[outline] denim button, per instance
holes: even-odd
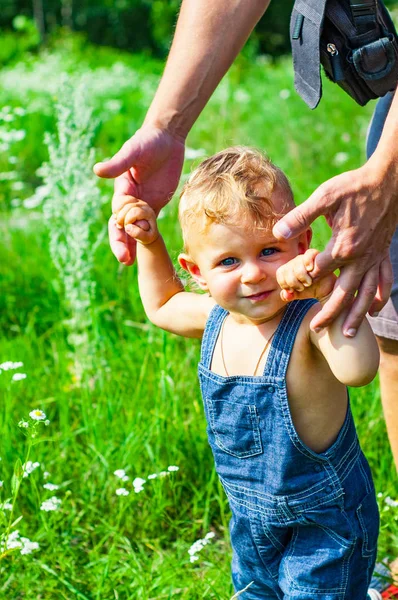
[[[268,388],[268,392],[270,393],[274,393],[275,389],[273,386],[269,386]]]
[[[321,472],[322,470],[322,466],[319,464],[315,464],[314,468],[315,472]]]
[[[329,485],[325,487],[325,492],[328,493],[332,492],[333,488],[333,487]]]

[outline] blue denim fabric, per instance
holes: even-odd
[[[203,338],[199,377],[208,425],[208,437],[215,459],[216,469],[228,497],[232,513],[230,532],[233,551],[232,574],[236,592],[250,586],[239,598],[243,600],[267,599],[304,600],[365,600],[375,561],[379,521],[374,489],[368,464],[359,445],[350,409],[337,439],[327,451],[317,454],[304,444],[295,430],[289,407],[286,385],[286,373],[296,334],[304,316],[315,300],[302,300],[289,304],[273,338],[263,375],[258,377],[240,376],[223,377],[210,370],[213,352],[222,324],[228,313],[217,305],[210,314]]]

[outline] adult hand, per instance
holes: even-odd
[[[94,165],[94,171],[98,176],[106,178],[115,178],[114,193],[112,204],[113,213],[119,212],[126,200],[126,196],[143,200],[149,204],[157,214],[160,210],[171,198],[178,184],[182,169],[184,157],[184,140],[171,134],[167,131],[152,125],[147,124],[137,131],[110,160]],[[112,216],[108,223],[109,239],[111,248],[118,261],[126,265],[130,265],[135,261],[136,247],[136,241],[127,235],[125,231],[116,227],[115,221]]]
[[[340,269],[331,297],[311,322],[311,328],[317,330],[330,324],[346,306],[353,304],[343,324],[343,334],[353,338],[367,311],[375,315],[389,299],[393,278],[389,254],[389,246],[398,221],[398,190],[396,174],[376,169],[370,159],[362,168],[336,176],[323,184],[302,204],[287,214],[274,226],[273,233],[279,240],[297,236],[308,227],[319,215],[324,215],[332,229],[332,236],[324,251],[316,256],[314,270],[310,275],[316,278]]]

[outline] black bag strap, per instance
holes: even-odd
[[[377,28],[377,0],[350,0],[350,4],[352,16],[355,27],[359,34],[364,33],[372,29]]]

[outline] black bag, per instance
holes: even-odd
[[[379,97],[396,88],[398,79],[398,39],[394,25],[388,12],[381,0],[326,0],[323,18],[319,28],[320,37],[319,44],[320,60],[328,78],[335,82],[343,89],[358,103],[363,106],[370,100]],[[300,52],[301,37],[307,0],[302,0],[296,3],[301,14],[297,10],[293,11],[291,28],[292,46],[296,53]],[[308,0],[308,10],[314,7],[314,3]],[[301,71],[305,71],[305,65],[301,66]],[[308,44],[315,43],[310,38]],[[302,89],[298,89],[303,97]],[[323,3],[319,0],[319,6]]]

